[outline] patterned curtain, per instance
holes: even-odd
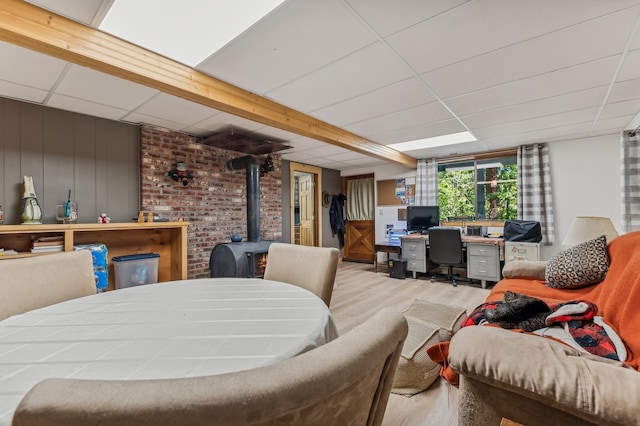
[[[347,185],[347,220],[374,220],[374,178],[364,178],[362,179],[356,179],[348,180]]]
[[[437,162],[435,158],[429,160],[423,159],[418,161],[415,192],[416,193],[415,200],[416,198],[415,204],[419,206],[433,206],[438,205],[438,179]]]
[[[630,135],[631,132],[623,132],[621,136],[621,182],[622,222],[623,232],[631,232],[640,229],[640,135],[633,132],[633,136]]]
[[[518,174],[517,182],[518,200],[518,219],[540,221],[543,239],[543,244],[550,245],[554,243],[554,229],[550,166],[548,147],[544,144],[535,144],[527,146],[519,146],[517,152]]]

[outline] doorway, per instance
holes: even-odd
[[[374,174],[351,176],[343,178],[343,188],[347,198],[346,204],[347,210],[346,232],[345,237],[344,256],[343,260],[348,261],[374,263],[375,251],[375,232],[374,209]]]
[[[290,167],[291,220],[290,227],[291,243],[295,244],[311,246],[322,246],[321,230],[322,228],[322,217],[320,209],[321,205],[321,193],[322,169],[317,167],[291,162]]]

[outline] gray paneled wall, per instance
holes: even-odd
[[[4,224],[20,224],[23,189],[23,175],[32,176],[38,201],[43,211],[43,223],[55,223],[55,205],[66,201],[68,190],[72,189],[72,198],[79,203],[79,223],[95,223],[100,213],[105,212],[116,222],[128,222],[137,215],[140,203],[140,180],[139,130],[137,126],[11,100],[0,98],[0,202],[5,214]]]

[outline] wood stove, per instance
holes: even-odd
[[[227,164],[228,170],[237,170],[245,168],[247,175],[246,181],[247,193],[247,231],[248,241],[217,244],[213,249],[210,256],[210,277],[263,277],[266,264],[268,248],[275,241],[271,240],[260,241],[260,209],[259,202],[260,178],[259,162],[253,157],[248,155],[230,160]]]

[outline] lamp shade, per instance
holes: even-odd
[[[563,241],[563,245],[573,246],[600,236],[604,234],[608,243],[618,235],[610,219],[606,217],[578,216],[573,221]]]

